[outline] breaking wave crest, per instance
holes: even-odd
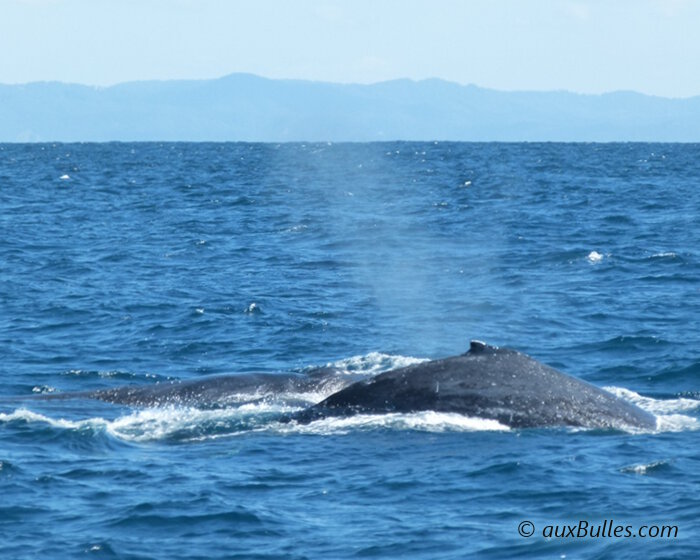
[[[343,418],[327,418],[305,425],[279,422],[280,414],[294,412],[281,407],[256,404],[232,408],[212,410],[204,410],[188,407],[149,408],[132,412],[112,420],[98,417],[81,420],[70,420],[52,417],[22,408],[8,414],[0,414],[0,423],[43,424],[55,429],[89,433],[104,433],[119,440],[138,443],[160,441],[182,442],[191,441],[203,441],[262,431],[273,433],[294,434],[338,435],[360,430],[384,429],[435,432],[506,431],[511,429],[493,420],[466,417],[458,414],[426,411],[416,413],[363,415]]]
[[[328,363],[325,367],[330,367],[335,368],[345,373],[368,375],[375,375],[385,371],[428,361],[428,359],[397,355],[393,355],[376,352],[371,352],[365,355],[358,355]]]
[[[683,413],[700,409],[700,400],[681,397],[670,399],[656,399],[644,396],[625,388],[611,386],[603,388],[616,396],[632,403],[655,416],[657,420],[657,432],[673,432],[691,430],[697,430],[700,426],[698,419]]]
[[[321,435],[342,434],[363,429],[386,429],[437,432],[507,431],[511,429],[495,420],[470,417],[455,413],[445,413],[430,411],[423,411],[414,413],[362,414],[349,417],[329,417],[304,425],[291,424],[280,429],[284,432],[308,433]]]

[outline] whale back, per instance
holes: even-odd
[[[443,412],[455,412],[470,416],[493,419],[511,427],[577,426],[591,428],[637,428],[654,429],[656,422],[652,415],[598,387],[563,373],[515,350],[496,347],[473,341],[468,352],[462,355],[416,364],[383,373],[367,380],[357,382],[335,393],[316,405],[298,414],[295,419],[301,423],[328,416],[342,416],[363,413],[414,412],[428,410]]]

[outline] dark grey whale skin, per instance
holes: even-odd
[[[305,423],[328,417],[383,413],[429,411],[448,412],[495,420],[512,428],[530,428],[564,426],[607,429],[632,429],[653,430],[657,426],[655,417],[638,407],[586,382],[562,373],[522,353],[509,349],[491,346],[473,340],[469,351],[463,355],[421,363],[385,372],[369,379],[357,382],[333,394],[321,402],[292,416],[290,420]]]
[[[138,407],[177,406],[191,406],[204,409],[219,408],[243,402],[251,402],[279,395],[289,395],[316,392],[328,393],[339,390],[355,381],[356,377],[342,373],[334,368],[318,368],[306,373],[255,373],[214,376],[193,380],[158,383],[150,385],[130,385],[114,388],[86,392],[54,393],[39,396],[44,400],[58,400],[78,398],[95,399],[111,403]]]

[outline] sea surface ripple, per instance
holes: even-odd
[[[700,395],[700,146],[689,144],[587,144],[389,142],[364,144],[132,143],[82,144],[0,144],[0,554],[1,558],[238,559],[374,558],[695,558],[700,534],[700,459],[697,448]],[[302,426],[279,423],[279,416],[324,398],[320,393],[261,399],[212,410],[186,406],[131,408],[85,399],[43,400],[38,395],[193,379],[214,374],[301,372],[329,365],[355,376],[371,375],[410,363],[465,352],[471,337],[517,349],[638,404],[658,416],[659,428],[651,434],[558,429],[513,431],[493,421],[430,412],[329,419]],[[542,527],[580,522],[678,526],[677,538],[545,538]],[[524,519],[537,528],[532,538],[517,534]]]

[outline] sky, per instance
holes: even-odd
[[[700,0],[0,0],[0,83],[11,84],[38,81],[58,81],[104,86],[127,81],[157,79],[209,79],[240,71],[268,77],[351,83],[370,83],[399,78],[436,78],[501,90],[566,90],[581,93],[600,93],[625,89],[666,97],[700,96]]]

